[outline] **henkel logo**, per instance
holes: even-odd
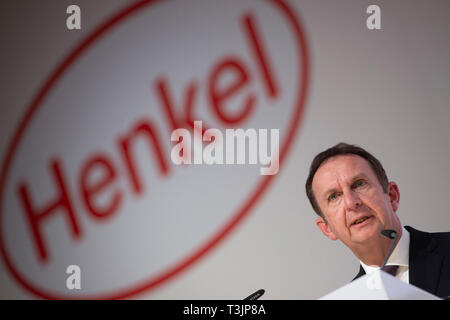
[[[56,68],[33,99],[16,131],[3,159],[0,180],[0,236],[2,257],[10,273],[24,288],[42,298],[125,298],[154,288],[184,271],[221,242],[248,214],[274,178],[283,173],[283,162],[297,135],[306,98],[308,79],[308,58],[305,38],[296,12],[282,1],[205,1],[140,1],[128,7],[104,23],[82,43]],[[279,174],[260,175],[260,165],[175,165],[171,160],[171,132],[179,128],[194,130],[194,120],[201,121],[203,131],[213,128],[224,131],[232,128],[279,129]],[[66,268],[76,264],[81,271],[81,289],[69,291],[66,286]]]

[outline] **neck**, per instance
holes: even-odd
[[[372,266],[377,266],[381,267],[392,243],[393,239],[388,239],[380,234],[378,236],[366,243],[360,245],[352,250],[356,257],[365,264]],[[402,235],[402,229],[401,227],[394,231],[398,234],[396,246]]]

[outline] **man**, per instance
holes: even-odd
[[[330,239],[342,241],[360,261],[360,271],[354,279],[380,268],[388,252],[392,240],[381,235],[381,230],[390,229],[397,231],[398,237],[395,247],[386,264],[391,269],[390,273],[401,280],[423,289],[439,297],[446,297],[450,295],[450,233],[430,233],[419,231],[408,226],[403,227],[396,213],[399,206],[400,194],[398,186],[394,181],[389,182],[381,163],[367,151],[357,146],[344,143],[340,143],[316,155],[312,163],[306,183],[306,193],[314,210],[318,214],[316,224],[324,235]]]

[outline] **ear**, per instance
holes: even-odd
[[[333,232],[326,221],[321,217],[318,217],[316,220],[316,224],[323,234],[327,237],[332,240],[336,240],[338,239],[336,235]]]
[[[399,206],[400,194],[398,186],[395,182],[389,182],[388,187],[388,195],[390,199],[391,205],[393,209],[394,212],[396,212]]]

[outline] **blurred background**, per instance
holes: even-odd
[[[390,180],[398,182],[401,198],[398,214],[402,223],[429,232],[450,231],[447,195],[450,185],[449,161],[450,111],[450,5],[448,1],[297,1],[133,1],[125,0],[69,1],[61,0],[19,1],[4,1],[0,15],[1,40],[0,107],[0,236],[2,255],[0,266],[0,299],[71,298],[184,299],[241,299],[261,288],[267,290],[262,299],[316,299],[348,283],[358,273],[358,261],[342,243],[325,238],[315,224],[315,216],[303,190],[311,160],[319,152],[341,141],[360,145],[380,159]],[[213,128],[279,128],[282,159],[279,173],[268,178],[259,174],[260,165],[211,165],[175,166],[170,159],[170,133],[177,125],[189,127],[189,120],[198,119]],[[366,8],[373,3],[381,8],[381,30],[368,30]],[[81,30],[67,30],[67,6],[74,4],[81,8]],[[81,290],[66,288],[67,266],[76,264],[81,268]],[[250,112],[238,120],[249,100],[253,99]],[[218,103],[212,96],[224,95],[229,94]]]

